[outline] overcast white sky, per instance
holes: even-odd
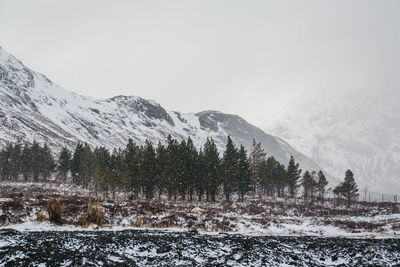
[[[116,95],[134,95],[156,100],[169,109],[187,112],[197,112],[208,108],[238,114],[259,126],[291,98],[299,96],[309,98],[317,93],[352,90],[375,91],[394,99],[400,94],[400,63],[400,1],[351,1],[347,0],[321,1],[281,1],[186,1],[106,1],[94,0],[40,1],[0,0],[0,45],[18,58],[29,67],[44,74],[63,87],[81,94],[104,98]]]

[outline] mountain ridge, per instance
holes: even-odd
[[[304,101],[300,100],[292,102],[285,111],[281,112],[277,118],[268,122],[263,128],[272,134],[288,140],[294,147],[320,164],[323,169],[338,177],[342,177],[347,168],[353,171],[360,190],[398,194],[400,189],[400,182],[398,178],[400,171],[400,110],[396,104],[372,93],[348,92],[344,93],[320,96]]]
[[[202,146],[208,137],[213,137],[220,151],[224,149],[227,135],[230,135],[236,144],[242,144],[250,152],[253,139],[261,143],[268,156],[273,156],[280,162],[285,164],[289,161],[290,155],[294,156],[303,169],[316,170],[321,169],[318,165],[305,155],[297,151],[285,141],[265,133],[260,128],[250,124],[246,120],[235,114],[226,114],[220,111],[208,110],[195,113],[182,113],[165,109],[159,103],[136,96],[116,96],[106,99],[97,99],[80,95],[66,90],[53,82],[44,75],[33,71],[28,68],[20,61],[0,47],[0,121],[2,125],[0,133],[0,145],[5,145],[6,142],[22,140],[28,142],[35,140],[47,143],[54,151],[59,151],[64,145],[72,149],[79,142],[86,142],[93,146],[104,146],[110,149],[124,147],[129,138],[142,145],[146,139],[153,143],[164,142],[169,135],[180,140],[190,136],[197,147]],[[335,179],[328,174],[330,178]]]

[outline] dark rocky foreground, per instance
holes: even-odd
[[[292,265],[315,265],[319,266],[332,265],[361,266],[367,265],[376,266],[390,266],[400,264],[400,239],[356,239],[334,238],[250,236],[221,234],[215,235],[206,235],[193,232],[148,231],[144,230],[106,231],[58,231],[20,232],[13,230],[0,230],[0,266],[35,266],[41,264],[52,266],[150,266],[158,265],[165,266],[219,266],[234,265],[259,266],[287,264]]]

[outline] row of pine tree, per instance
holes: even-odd
[[[87,144],[78,143],[74,151],[63,147],[56,161],[46,143],[42,146],[35,141],[32,145],[16,143],[8,145],[0,151],[0,174],[3,181],[7,180],[15,181],[21,178],[25,181],[48,181],[51,176],[63,182],[70,178],[75,184],[94,191],[103,193],[106,197],[110,193],[115,197],[116,192],[129,192],[135,198],[141,197],[149,199],[165,194],[170,199],[194,200],[195,196],[199,200],[216,201],[221,194],[228,202],[235,195],[242,201],[247,194],[282,197],[286,195],[293,198],[297,196],[299,186],[303,186],[303,195],[306,200],[323,199],[326,193],[327,180],[322,170],[317,173],[306,171],[301,178],[301,170],[292,156],[287,166],[280,163],[272,156],[267,158],[266,154],[261,145],[253,140],[253,147],[249,157],[243,146],[236,147],[228,135],[225,151],[220,155],[213,139],[209,137],[201,149],[197,149],[190,138],[181,142],[169,136],[164,145],[160,142],[155,148],[149,140],[143,145],[137,145],[131,139],[124,149],[115,149],[112,153],[104,147],[97,147],[93,149]],[[338,196],[343,196],[350,202],[358,197],[357,187],[350,169],[346,174],[346,180],[332,191]]]

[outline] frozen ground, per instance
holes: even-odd
[[[282,199],[248,199],[243,202],[233,202],[227,203],[223,201],[213,203],[193,201],[189,202],[160,200],[149,201],[129,199],[128,195],[118,194],[115,200],[110,199],[104,200],[99,194],[96,198],[93,193],[91,199],[100,203],[104,209],[106,224],[104,229],[155,229],[194,230],[204,233],[237,233],[249,235],[309,236],[330,237],[373,238],[400,238],[400,221],[399,204],[391,203],[359,203],[348,209],[342,206],[335,206],[330,202],[309,204],[298,200],[294,201]],[[69,185],[43,184],[25,184],[7,183],[0,185],[0,227],[26,231],[55,230],[55,229],[76,231],[82,229],[75,226],[80,215],[86,209],[89,198],[89,192]],[[48,199],[60,198],[65,207],[64,219],[67,226],[57,227],[44,223],[36,223],[37,214],[44,211]]]
[[[376,266],[388,266],[400,264],[400,239],[354,239],[338,238],[255,236],[232,234],[223,234],[207,235],[194,232],[152,231],[144,230],[98,231],[55,231],[23,232],[2,229],[0,233],[0,266],[97,266],[152,266],[156,265],[167,266],[261,266],[316,266],[363,266],[367,265]]]
[[[358,203],[350,209],[334,205],[330,202],[309,204],[300,200],[270,199],[261,200],[249,198],[242,202],[223,202],[212,203],[193,201],[169,201],[164,198],[159,200],[147,201],[130,199],[128,194],[117,194],[115,199],[104,199],[72,185],[7,183],[1,183],[0,191],[0,266],[50,265],[71,266],[98,266],[105,265],[125,266],[145,266],[162,265],[166,266],[243,265],[248,266],[331,265],[361,266],[359,265],[388,266],[400,264],[400,220],[399,205],[394,203]],[[78,217],[87,207],[89,196],[91,200],[100,203],[104,210],[106,223],[102,228],[93,225],[86,228],[76,227]],[[65,206],[64,226],[55,226],[47,222],[36,222],[37,212],[44,212],[47,201],[58,197]]]

